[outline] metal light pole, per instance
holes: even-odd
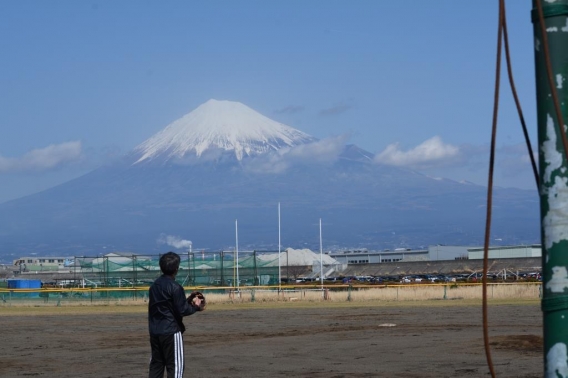
[[[537,96],[539,157],[540,200],[542,245],[543,287],[542,299],[545,373],[545,377],[568,377],[568,214],[568,174],[565,141],[565,125],[560,126],[560,121],[568,119],[568,90],[567,86],[568,66],[568,0],[558,0],[554,2],[546,0],[533,0],[532,20],[534,25],[534,40]],[[559,113],[555,105],[555,96],[558,95]],[[539,22],[542,16],[544,23]],[[548,54],[549,62],[545,59]]]
[[[320,280],[322,291],[323,293],[323,256],[322,237],[322,232],[321,217],[319,220],[319,228],[320,248]]]
[[[239,291],[239,266],[238,247],[238,220],[235,220],[235,230],[236,246],[236,250],[235,248],[236,254],[236,289],[238,293]]]
[[[286,250],[286,257],[287,255],[286,262],[286,275],[287,281],[285,282],[289,283],[289,252],[290,251]]]
[[[278,286],[279,288],[278,290],[280,293],[281,289],[281,231],[280,226],[281,228],[280,213],[280,201],[278,204]]]

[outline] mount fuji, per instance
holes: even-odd
[[[236,159],[240,161],[245,157],[256,156],[271,151],[277,151],[282,148],[292,147],[315,141],[316,139],[300,131],[271,120],[240,103],[227,101],[218,101],[212,99],[203,104],[193,111],[173,123],[134,149],[134,154],[140,156],[136,163],[157,159],[161,159],[165,161],[186,158],[190,156],[201,157],[204,153],[225,152],[234,153]]]
[[[434,179],[414,171],[373,163],[373,154],[352,145],[346,145],[341,137],[320,140],[301,131],[274,121],[237,102],[210,100],[168,126],[136,147],[118,162],[102,167],[74,180],[36,194],[0,204],[0,256],[36,253],[62,255],[90,255],[115,250],[149,253],[164,252],[172,247],[161,243],[165,235],[174,235],[191,240],[195,249],[235,248],[235,219],[239,224],[239,249],[278,249],[277,203],[281,203],[282,247],[319,247],[318,219],[322,217],[324,249],[347,247],[381,249],[403,247],[425,247],[432,244],[482,245],[485,218],[486,188],[468,183]],[[492,234],[504,244],[539,243],[538,197],[536,192],[513,189],[494,188]]]

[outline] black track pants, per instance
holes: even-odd
[[[151,358],[149,370],[149,378],[163,378],[164,370],[165,368],[167,371],[167,378],[182,378],[184,369],[184,353],[182,333],[178,332],[174,334],[162,336],[150,336],[151,350]]]

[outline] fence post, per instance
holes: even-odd
[[[192,284],[192,285],[196,285],[196,279],[195,260],[195,255],[192,251],[192,253],[190,253],[190,259],[191,263],[190,265],[191,273],[190,277]]]
[[[221,286],[227,286],[225,285],[224,272],[224,253],[222,250],[220,253],[220,267],[221,271],[220,273],[221,279],[220,277],[221,282]]]
[[[253,281],[253,285],[257,285],[260,283],[258,282],[257,281],[258,274],[257,265],[257,253],[255,249],[253,252],[253,275],[254,273]]]
[[[104,264],[105,280],[105,286],[109,287],[109,277],[108,279],[109,273],[109,261],[108,256],[105,256],[103,262],[104,260]]]

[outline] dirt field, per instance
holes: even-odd
[[[481,309],[479,301],[446,300],[442,301],[371,303],[301,303],[291,302],[271,304],[213,305],[205,312],[186,318],[186,377],[483,377],[488,376],[481,325]],[[97,306],[93,307],[0,307],[0,377],[33,376],[70,378],[83,377],[146,377],[149,352],[145,306]],[[539,377],[543,376],[542,337],[542,317],[538,300],[524,301],[515,303],[491,303],[489,316],[493,363],[498,377]]]

